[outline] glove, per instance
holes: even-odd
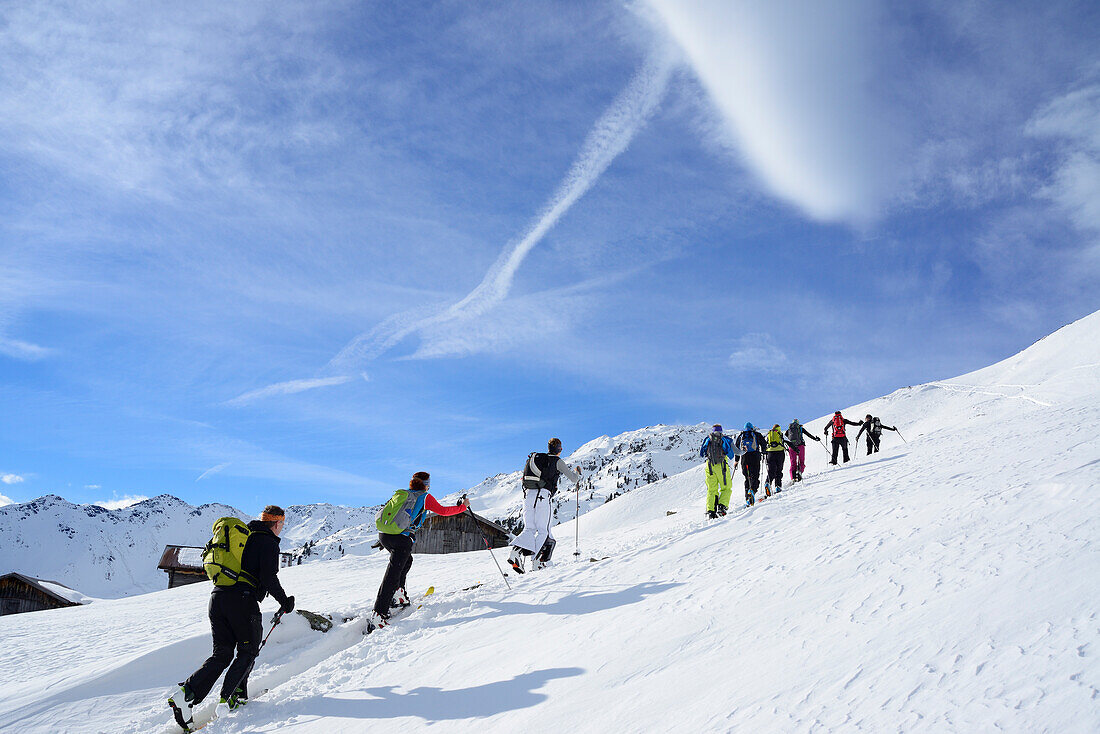
[[[282,603],[281,610],[283,614],[288,614],[294,611],[295,605],[295,596],[288,596],[286,602]]]

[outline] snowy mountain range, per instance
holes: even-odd
[[[251,514],[219,503],[195,507],[170,495],[161,495],[120,510],[107,510],[96,505],[75,505],[53,494],[33,501],[0,507],[0,569],[58,581],[92,597],[111,598],[162,589],[166,584],[165,574],[155,568],[165,544],[203,546],[208,539],[213,522],[224,515],[250,518]],[[709,427],[657,426],[595,439],[576,450],[567,460],[583,474],[579,487],[582,513],[630,490],[687,469],[695,463],[696,450]],[[286,507],[287,521],[282,550],[301,556],[304,562],[336,558],[346,554],[368,554],[377,537],[374,520],[378,507],[347,507],[321,503]],[[493,476],[467,491],[476,512],[516,531],[521,527],[522,497],[518,472]],[[556,499],[560,520],[575,518],[577,487],[563,485]],[[443,501],[454,503],[463,492],[456,492]]]
[[[256,731],[320,734],[363,731],[374,721],[408,732],[544,731],[670,731],[1021,731],[1094,732],[1100,729],[1100,627],[1097,623],[1096,581],[1100,576],[1100,500],[1095,473],[1100,457],[1100,316],[1099,312],[1064,328],[1007,361],[958,378],[908,388],[848,409],[854,417],[869,411],[902,428],[906,439],[887,433],[881,453],[829,468],[822,450],[809,451],[806,481],[718,521],[704,519],[702,464],[635,489],[580,516],[581,558],[562,553],[548,569],[503,580],[484,551],[417,557],[408,580],[420,608],[366,638],[362,632],[387,557],[355,554],[283,570],[282,582],[302,607],[331,614],[337,627],[322,636],[295,614],[274,630],[253,674],[252,686],[267,692],[213,727],[226,734]],[[207,589],[201,585],[0,619],[0,726],[20,733],[134,731],[174,734],[164,692],[208,656]],[[198,710],[198,721],[210,719],[214,700]],[[276,608],[271,600],[263,606],[265,625]]]
[[[206,504],[196,507],[170,495],[161,495],[121,509],[108,510],[96,505],[75,505],[53,494],[32,501],[0,507],[0,569],[60,582],[94,598],[112,598],[164,589],[168,579],[156,568],[165,544],[202,546],[209,540],[212,524],[222,516],[251,517],[237,508],[221,504]],[[285,552],[300,553],[307,542],[337,534],[349,527],[372,526],[377,507],[351,508],[321,503],[286,507],[288,522],[282,545]]]

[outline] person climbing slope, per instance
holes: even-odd
[[[849,461],[848,443],[845,427],[847,425],[858,426],[862,424],[848,420],[843,417],[840,411],[835,411],[834,416],[824,428],[824,433],[827,437],[832,430],[832,457],[830,463],[832,465],[837,465],[838,451],[843,449],[844,464]]]
[[[779,424],[774,424],[772,429],[768,433],[766,437],[767,477],[765,484],[766,496],[771,496],[771,488],[775,487],[777,493],[782,492],[782,477],[785,458],[785,449],[790,446],[783,433]]]
[[[784,434],[788,442],[788,449],[790,456],[790,476],[792,482],[802,482],[802,475],[805,469],[805,436],[821,443],[821,439],[804,428],[796,418],[788,427]]]
[[[740,432],[735,442],[735,447],[741,454],[741,466],[745,481],[745,490],[746,504],[750,506],[755,503],[755,494],[759,488],[760,482],[761,461],[765,445],[765,439],[750,422],[745,424],[745,430]]]
[[[881,421],[878,417],[872,417],[869,413],[860,427],[855,440],[858,446],[860,436],[866,429],[867,435],[867,455],[878,452],[880,447],[881,435],[883,430],[897,431],[896,427],[883,425]]]
[[[551,530],[554,513],[552,499],[556,493],[559,478],[564,475],[570,482],[578,482],[581,477],[560,458],[563,443],[557,438],[550,438],[547,453],[535,452],[529,455],[524,465],[522,481],[524,497],[524,529],[512,542],[513,549],[507,562],[517,574],[524,574],[525,558],[538,552],[534,565],[534,570],[540,570],[549,562],[551,553],[555,544]]]
[[[294,610],[295,598],[286,594],[278,579],[280,538],[285,522],[285,513],[279,506],[268,505],[258,519],[245,524],[236,518],[220,518],[214,526],[214,537],[203,554],[204,565],[214,582],[208,607],[213,643],[212,655],[190,677],[171,692],[167,702],[176,721],[186,732],[193,728],[193,711],[206,697],[226,668],[218,708],[234,709],[248,702],[248,676],[258,653],[263,632],[259,605],[269,593],[279,603],[284,614]],[[212,547],[224,555],[209,556]],[[215,544],[224,535],[224,545]]]
[[[391,608],[397,606],[408,606],[410,602],[406,589],[407,576],[413,561],[412,556],[416,533],[427,518],[428,511],[443,516],[451,516],[465,512],[467,505],[464,498],[459,504],[452,506],[443,506],[429,493],[430,477],[429,472],[419,471],[412,476],[408,489],[397,490],[377,514],[376,527],[379,532],[379,542],[391,555],[379,588],[372,613],[367,617],[367,634],[388,623]]]
[[[707,459],[705,476],[707,492],[706,499],[706,515],[711,519],[726,515],[732,494],[732,478],[734,469],[729,466],[727,458],[733,458],[736,465],[739,454],[730,437],[724,435],[721,424],[714,424],[711,432],[703,441],[699,451],[700,457]]]

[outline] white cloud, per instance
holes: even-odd
[[[101,485],[95,484],[87,484],[89,485],[84,485],[84,488],[87,489],[97,490],[102,488]]]
[[[126,495],[119,497],[116,493],[112,493],[113,498],[109,500],[100,500],[90,503],[111,510],[122,509],[143,501],[149,499],[146,495]]]
[[[1049,185],[1043,192],[1064,210],[1079,229],[1100,233],[1100,84],[1092,84],[1060,97],[1048,105],[1035,116],[1028,125],[1028,131],[1031,135],[1059,140],[1062,144],[1062,157]]]
[[[41,359],[48,355],[51,350],[34,344],[18,340],[7,338],[0,335],[0,354],[19,359],[29,361],[33,361]]]
[[[0,494],[0,507],[7,505],[13,504],[15,503],[13,500],[2,494]]]
[[[25,477],[11,473],[0,476],[0,480],[5,484],[10,485],[21,483],[25,481]]]
[[[881,203],[892,193],[890,164],[899,133],[886,111],[889,107],[871,97],[879,60],[873,48],[880,22],[874,3],[867,0],[813,3],[790,0],[737,4],[723,0],[647,0],[666,29],[682,47],[704,88],[726,121],[733,145],[746,163],[775,195],[795,205],[816,220],[862,222],[875,216]]]
[[[351,376],[334,376],[336,377],[301,379],[277,383],[247,392],[230,400],[226,401],[226,405],[239,406],[260,399],[278,395],[292,394],[319,388],[343,384],[352,380]]]
[[[392,348],[412,334],[430,331],[439,332],[440,328],[460,322],[467,325],[501,303],[509,294],[516,273],[528,255],[562,217],[595,183],[609,166],[629,145],[639,130],[645,125],[664,97],[675,64],[669,48],[661,47],[651,56],[590,130],[575,160],[557,190],[537,217],[519,239],[505,247],[479,285],[458,302],[443,310],[429,315],[413,312],[398,314],[384,321],[372,330],[357,337],[329,362],[329,369],[344,369],[360,361],[373,359]],[[478,351],[475,335],[464,337],[462,352]],[[438,356],[436,349],[418,351],[418,356]]]
[[[788,359],[787,355],[775,345],[774,341],[769,334],[759,333],[749,333],[740,338],[738,346],[728,359],[729,366],[737,370],[775,372],[780,371],[787,366]]]
[[[206,470],[196,478],[195,482],[201,481],[215,474],[220,472],[230,465],[230,462],[223,462],[212,467]]]

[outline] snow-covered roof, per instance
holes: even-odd
[[[16,572],[3,575],[0,579],[11,577],[15,577],[48,595],[61,601],[73,604],[84,604],[89,602],[93,599],[77,591],[57,582],[40,579]]]

